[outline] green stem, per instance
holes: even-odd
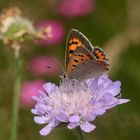
[[[18,55],[18,58],[16,54],[15,56],[15,77],[14,88],[13,103],[12,113],[11,128],[10,140],[16,140],[17,138],[17,134],[18,120],[19,104],[19,100],[20,84],[20,60]]]
[[[76,130],[77,136],[77,140],[84,140],[84,136],[82,134],[80,127],[77,127]]]

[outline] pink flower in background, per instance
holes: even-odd
[[[42,84],[44,84],[44,81],[40,80],[37,80],[33,81],[27,81],[22,83],[21,85],[20,98],[20,102],[22,107],[29,106],[33,106],[35,102],[32,100],[32,96],[38,96],[39,94],[39,90],[43,90]]]
[[[59,3],[61,4],[58,6],[58,12],[62,15],[66,17],[71,18],[79,16],[84,16],[92,12],[92,11],[94,7],[93,6],[94,4],[94,0],[63,0]]]
[[[34,58],[29,62],[28,67],[29,71],[30,71],[35,75],[41,76],[42,75],[57,75],[59,71],[59,66],[57,60],[54,59],[54,58],[43,56],[39,56]]]
[[[63,40],[64,34],[64,29],[63,24],[59,21],[53,20],[50,20],[46,21],[39,23],[36,27],[38,31],[37,32],[37,40],[36,38],[35,43],[42,45],[55,45],[59,43]]]

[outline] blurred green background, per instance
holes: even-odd
[[[19,6],[22,10],[25,16],[35,23],[45,20],[50,20],[55,19],[60,21],[64,24],[65,32],[65,37],[62,43],[54,46],[42,47],[32,44],[28,44],[23,48],[21,53],[22,63],[22,80],[33,80],[42,79],[53,82],[58,83],[58,76],[47,76],[41,77],[32,75],[26,68],[27,63],[30,58],[40,55],[53,56],[59,59],[64,66],[65,41],[69,30],[73,28],[77,29],[87,36],[92,43],[101,47],[105,50],[110,60],[111,65],[110,76],[112,80],[120,80],[122,83],[122,92],[123,98],[127,98],[131,100],[129,103],[116,107],[103,116],[96,119],[95,123],[97,127],[92,133],[88,134],[83,133],[86,140],[139,140],[140,138],[140,68],[140,0],[99,0],[93,1],[93,10],[90,14],[73,18],[66,18],[60,15],[55,11],[59,0],[33,0],[35,1],[27,0],[0,0],[0,10],[1,10],[10,6]],[[0,46],[0,139],[5,140],[9,138],[10,124],[12,104],[13,86],[14,77],[13,72],[14,57],[12,52],[9,48],[4,46],[1,41]],[[35,124],[33,120],[33,116],[30,111],[31,107],[27,107],[25,108],[21,108],[19,113],[18,140],[63,140],[76,140],[76,136],[73,130],[72,131],[65,128],[57,128],[49,135],[45,137],[40,136],[38,132],[43,126]]]

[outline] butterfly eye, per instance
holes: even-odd
[[[67,74],[65,72],[63,76],[65,79],[67,76]]]

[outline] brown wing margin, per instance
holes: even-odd
[[[69,61],[69,59],[77,47],[81,47],[79,46],[87,48],[90,52],[91,50],[92,52],[93,48],[90,42],[89,41],[82,33],[75,29],[73,29],[69,32],[68,37],[66,43],[66,62],[65,66],[66,64],[65,68],[66,67]]]

